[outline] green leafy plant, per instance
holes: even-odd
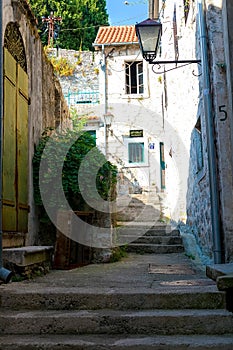
[[[112,254],[110,260],[111,263],[116,262],[121,260],[122,258],[127,257],[128,253],[127,252],[127,246],[121,246],[117,247],[116,246],[113,250],[112,248]]]
[[[53,194],[53,189],[56,185],[57,169],[60,155],[64,153],[67,143],[72,145],[65,157],[63,166],[62,179],[63,190],[70,205],[73,210],[87,210],[89,209],[82,196],[79,185],[78,177],[80,165],[85,157],[95,146],[95,140],[88,132],[84,132],[77,138],[77,131],[80,126],[77,120],[73,130],[66,130],[66,132],[58,133],[54,132],[52,142],[47,143],[51,135],[52,130],[49,128],[45,130],[35,151],[33,159],[33,165],[34,195],[35,203],[42,208],[43,208],[39,185],[39,170],[42,156],[45,146],[49,148],[48,156],[46,160],[48,169],[48,172],[44,175],[42,180],[47,184],[48,192],[48,203],[51,207],[63,204],[57,202],[57,198]],[[104,164],[99,169],[96,178],[96,187],[99,195],[105,200],[109,200],[113,199],[113,189],[116,182],[117,168],[105,159],[103,154],[99,150],[95,149],[95,153],[86,161],[84,178],[85,188],[93,187],[91,182],[93,171],[98,168],[98,164]],[[46,221],[46,215],[44,211],[41,220]],[[93,190],[93,200],[96,194]],[[71,140],[77,139],[74,143]]]

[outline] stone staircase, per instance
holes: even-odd
[[[138,238],[127,245],[127,252],[133,252],[141,254],[148,253],[160,254],[169,253],[180,253],[184,251],[182,240],[179,230],[174,230],[168,225],[155,225],[146,231],[144,235]]]
[[[148,253],[162,254],[167,253],[179,253],[184,251],[182,240],[179,230],[175,229],[172,229],[171,225],[162,224],[160,221],[161,215],[161,207],[158,195],[153,193],[148,196],[144,194],[134,195],[132,199],[124,210],[119,212],[117,218],[118,230],[117,241],[120,245],[127,244],[127,251],[141,254]]]
[[[166,265],[161,265],[155,275],[146,273],[145,266],[135,258],[132,264],[132,272],[126,272],[127,259],[121,264],[114,264],[99,266],[90,265],[78,272],[64,271],[51,272],[51,277],[44,277],[40,283],[32,282],[19,283],[19,288],[15,285],[5,286],[0,292],[1,300],[0,323],[0,350],[31,350],[37,349],[56,350],[60,349],[67,350],[121,350],[125,349],[136,350],[207,350],[211,349],[232,350],[233,346],[233,315],[225,310],[225,293],[216,291],[216,286],[211,284],[208,280],[187,276],[185,287],[181,286],[181,275],[176,277],[180,280],[167,280],[166,272],[162,278],[159,272]],[[133,282],[132,274],[136,267],[138,280]],[[146,277],[142,284],[138,285],[143,278],[143,272]],[[142,256],[144,260],[151,261],[147,256]],[[181,274],[185,272],[186,267],[182,266],[185,270],[176,272]],[[119,287],[119,280],[124,281],[123,285]],[[163,283],[167,283],[167,287],[161,287]],[[148,288],[149,284],[156,288]],[[176,282],[177,287],[171,286]]]
[[[32,294],[28,291],[14,295],[9,295],[2,298],[2,306],[0,314],[0,349],[8,350],[55,349],[97,350],[148,349],[190,349],[213,349],[230,350],[233,346],[233,315],[223,309],[224,305],[224,298],[222,294],[210,293],[187,293],[181,294],[153,293],[149,294],[133,292],[124,294],[118,293],[113,294],[107,293],[94,294],[90,293],[78,293],[73,290],[63,292],[55,289],[52,293],[44,292]]]
[[[130,241],[128,248],[138,252],[145,252],[142,255],[131,253],[121,261],[113,264],[92,264],[79,269],[67,271],[52,271],[47,275],[31,281],[26,281],[0,286],[0,350],[73,350],[210,350],[233,350],[233,314],[226,310],[226,293],[217,290],[215,283],[205,277],[204,272],[198,272],[184,254],[179,232],[166,225],[144,222],[135,218],[133,222],[124,222],[124,229],[119,228],[116,238],[122,243]],[[170,250],[171,254],[161,254]],[[160,254],[146,254],[151,252]]]

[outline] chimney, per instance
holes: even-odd
[[[149,18],[157,20],[159,16],[159,0],[149,0]]]

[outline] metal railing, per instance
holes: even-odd
[[[66,94],[64,94],[64,96],[69,106],[73,105],[82,104],[97,104],[100,102],[99,99],[99,91],[80,91],[76,92],[72,91],[73,92],[69,92]]]

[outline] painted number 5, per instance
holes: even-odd
[[[220,117],[220,121],[225,121],[227,118],[227,113],[225,109],[226,105],[222,105],[220,106],[219,107],[219,112],[224,113],[224,115],[221,119]]]

